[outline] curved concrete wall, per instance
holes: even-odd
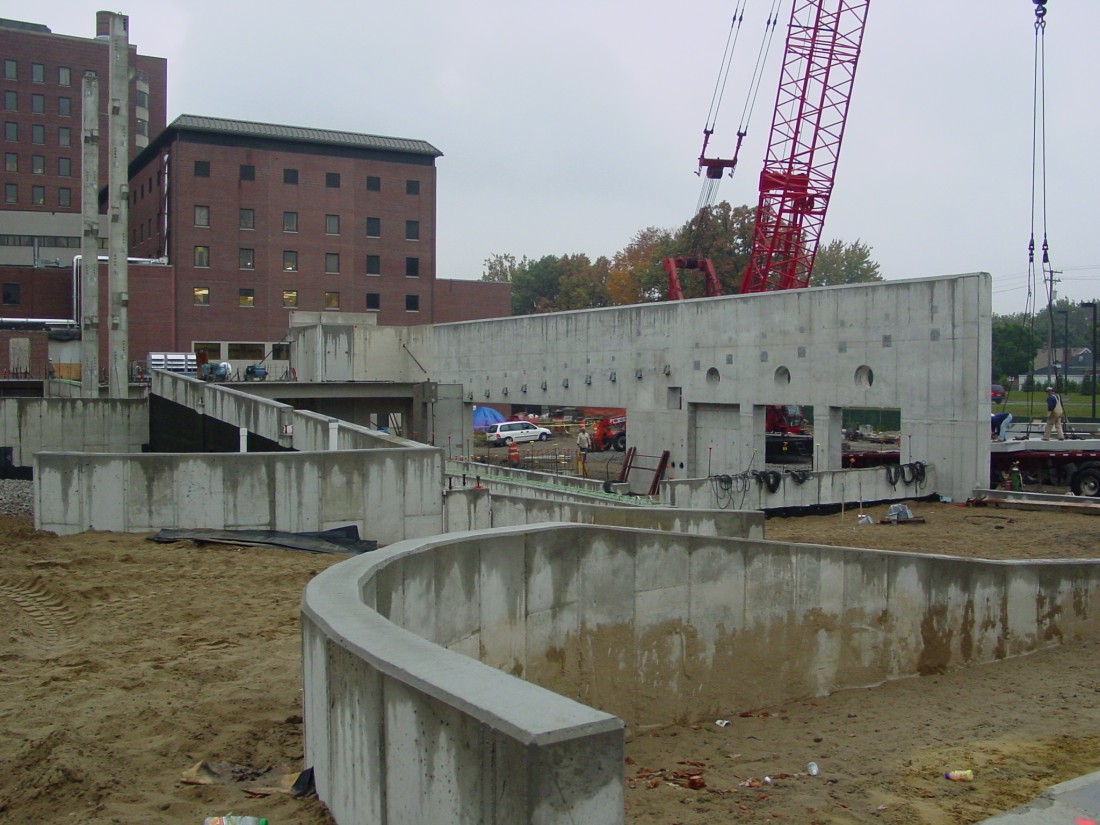
[[[1100,562],[998,562],[574,525],[543,524],[412,541],[332,567],[309,584],[302,602],[307,763],[316,768],[319,792],[340,823],[455,822],[621,823],[622,734],[610,712],[637,726],[696,719],[1023,653],[1068,640],[1100,637]]]

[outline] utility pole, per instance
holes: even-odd
[[[1084,308],[1090,308],[1092,312],[1092,336],[1091,359],[1091,417],[1095,422],[1096,418],[1097,380],[1096,361],[1097,339],[1097,301],[1084,302],[1079,305]]]

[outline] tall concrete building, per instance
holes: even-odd
[[[44,25],[0,18],[0,117],[3,121],[3,195],[0,209],[0,264],[27,266],[69,266],[81,249],[82,84],[85,72],[95,72],[104,91],[108,78],[110,13],[97,13],[95,39],[56,34]],[[165,127],[167,115],[167,60],[140,54],[131,44],[130,53],[129,158],[134,158]],[[108,142],[100,140],[100,187],[108,183]],[[99,132],[106,136],[109,100],[101,93]],[[20,295],[4,293],[3,305],[20,306]]]

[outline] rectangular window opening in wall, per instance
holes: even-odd
[[[210,207],[207,205],[195,205],[194,210],[194,225],[197,227],[210,227]]]
[[[284,308],[298,308],[298,290],[282,290],[282,304]]]
[[[45,126],[41,124],[32,124],[31,139],[32,144],[39,145],[45,145]]]
[[[419,296],[411,294],[405,296],[405,307],[407,312],[419,312]]]
[[[255,226],[255,211],[251,208],[240,208],[239,213],[239,229],[244,230],[254,230]]]
[[[137,89],[135,96],[135,103],[138,108],[145,109],[149,109],[149,93],[141,89]]]
[[[406,182],[406,195],[420,195],[420,181],[415,179],[408,179]]]
[[[336,291],[324,292],[324,308],[327,310],[339,310],[340,306],[340,293]]]
[[[366,181],[366,187],[367,191],[381,191],[381,179],[377,176],[367,176]]]
[[[58,86],[68,87],[71,86],[71,71],[70,67],[60,66],[62,67],[58,67]]]
[[[340,215],[328,214],[325,217],[325,234],[330,235],[340,235]]]
[[[208,287],[202,286],[193,288],[193,301],[195,306],[209,306],[210,302],[210,291]]]
[[[255,290],[252,288],[241,288],[238,290],[239,296],[239,307],[254,307],[255,303]]]
[[[15,305],[19,305],[21,300],[20,289],[21,291],[21,285],[17,283],[4,283],[2,289],[2,304],[10,306]]]
[[[289,344],[285,343],[277,343],[272,345],[269,357],[274,361],[286,361],[290,360],[290,355]]]
[[[18,188],[17,184],[11,183],[5,183],[5,203],[14,204],[18,202]]]
[[[194,177],[210,178],[210,162],[205,160],[196,160],[194,163],[194,169],[193,173]]]
[[[6,141],[18,141],[18,124],[14,122],[9,121],[4,123],[4,136]]]
[[[209,361],[218,361],[222,359],[222,348],[220,343],[212,342],[197,342],[193,344],[192,349],[196,355],[204,354]]]
[[[37,205],[45,205],[45,186],[32,186],[32,204]]]
[[[250,248],[239,248],[239,268],[243,270],[255,270],[255,250]]]
[[[31,111],[35,114],[45,114],[45,96],[41,94],[31,94]]]
[[[294,271],[298,271],[298,253],[295,251],[287,250],[283,252],[283,271],[293,272]]]
[[[32,83],[45,83],[45,65],[41,63],[32,63]]]
[[[406,240],[420,240],[420,222],[417,220],[406,220],[405,236]]]
[[[4,79],[9,80],[17,80],[18,76],[17,61],[13,59],[5,59],[3,64],[4,66]]]
[[[18,96],[16,91],[12,90],[7,90],[3,92],[4,109],[7,111],[18,111]]]
[[[41,175],[45,173],[45,157],[41,155],[32,155],[31,170],[32,174]]]
[[[255,181],[255,166],[250,164],[241,164],[239,171],[239,180],[244,181]]]
[[[366,275],[381,275],[381,259],[380,255],[367,255],[366,260]]]
[[[18,154],[10,152],[5,154],[5,172],[19,172]]]
[[[419,257],[406,257],[406,267],[405,265],[406,273],[405,271],[406,277],[419,277],[420,274]]]
[[[380,293],[368,292],[366,295],[366,309],[369,311],[380,311]]]
[[[69,147],[71,144],[71,131],[70,127],[58,127],[58,145],[62,147]]]
[[[283,212],[283,231],[296,233],[298,230],[298,212]]]
[[[72,198],[71,189],[67,187],[60,187],[58,190],[58,205],[61,207],[72,207]]]
[[[265,346],[261,343],[229,342],[227,346],[228,360],[240,360],[259,361],[263,359],[265,355]]]
[[[193,266],[197,268],[208,268],[210,265],[210,254],[208,246],[194,246]]]
[[[283,173],[283,183],[289,185],[298,185],[298,170],[295,168],[284,168]]]
[[[71,98],[62,96],[58,98],[58,116],[67,117],[71,116]]]
[[[58,175],[61,177],[72,177],[72,163],[71,158],[65,157],[58,157]]]
[[[328,172],[325,176],[325,184],[327,188],[340,188],[340,173]]]
[[[377,217],[366,217],[366,237],[380,237],[381,232],[380,227],[381,219]]]
[[[325,274],[339,274],[340,270],[340,258],[339,253],[325,253]]]

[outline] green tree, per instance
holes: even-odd
[[[746,205],[735,207],[724,201],[714,206],[702,209],[676,232],[673,244],[676,256],[709,258],[714,265],[724,294],[736,294],[750,257],[755,219],[755,208]],[[696,272],[681,279],[685,297],[701,297],[704,293],[702,275]]]
[[[833,240],[818,249],[809,285],[815,287],[846,284],[880,282],[884,280],[879,270],[879,265],[871,259],[871,247],[858,240],[848,243],[838,240]]]
[[[607,288],[609,302],[614,305],[620,305],[662,300],[665,296],[667,278],[661,264],[662,259],[673,255],[673,242],[671,233],[667,230],[650,227],[638,232],[626,247],[614,255],[609,265]]]
[[[1029,373],[1041,345],[1041,338],[1029,325],[1012,319],[998,317],[993,319],[992,330],[992,381],[996,383],[1006,383],[1010,378]]]
[[[561,272],[558,258],[552,255],[548,255],[535,261],[530,261],[525,258],[512,275],[512,306],[514,315],[532,314],[553,311],[559,289]]]
[[[485,271],[481,277],[480,281],[511,283],[516,272],[527,265],[527,260],[525,256],[521,262],[517,262],[515,256],[510,254],[495,254],[484,261]]]

